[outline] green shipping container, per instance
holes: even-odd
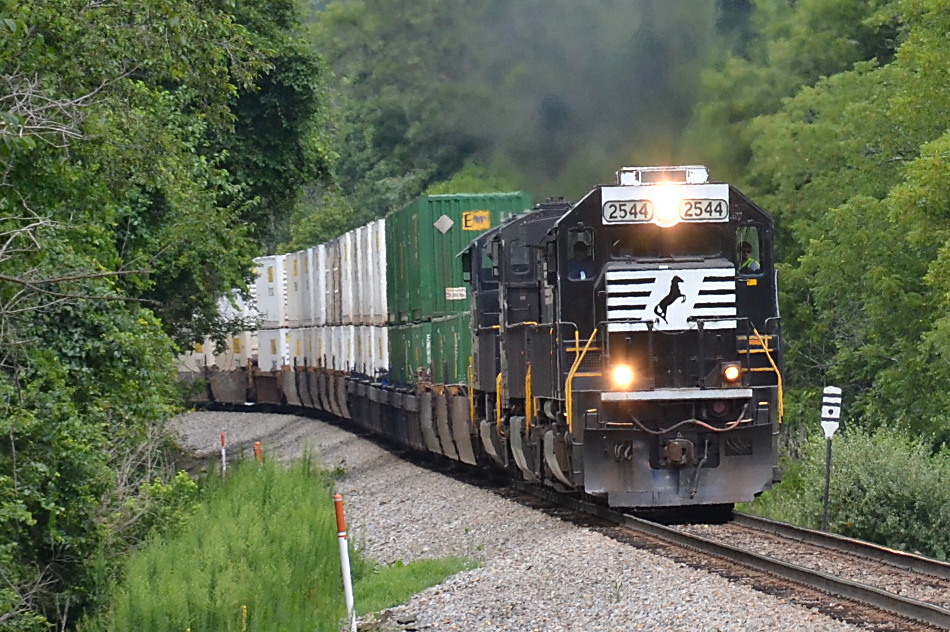
[[[457,384],[468,383],[468,374],[471,352],[471,316],[469,312],[432,320],[433,356],[433,381],[442,384]]]
[[[420,369],[427,373],[432,370],[434,345],[431,322],[424,322],[390,327],[388,336],[390,357],[390,380],[394,382],[417,384],[417,375]]]
[[[509,193],[465,194],[423,196],[387,217],[386,229],[387,249],[387,288],[390,323],[395,324],[418,322],[469,311],[470,306],[468,287],[462,278],[459,254],[475,237],[503,220],[532,208],[532,196],[524,192]]]

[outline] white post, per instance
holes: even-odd
[[[822,419],[821,423],[826,439],[826,460],[825,483],[823,505],[822,531],[827,531],[829,509],[832,451],[832,439],[839,426],[840,413],[842,400],[841,395],[841,389],[833,386],[824,387],[822,407]]]
[[[347,534],[346,529],[343,507],[343,498],[341,494],[337,493],[334,497],[342,571],[347,615],[351,632],[357,632],[357,625],[355,613],[348,552]]]
[[[221,448],[221,457],[222,477],[226,474],[227,467],[226,454],[226,448],[225,433],[223,428],[220,434]]]

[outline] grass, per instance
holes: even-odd
[[[204,490],[205,502],[186,526],[168,537],[157,536],[129,559],[125,576],[113,589],[108,611],[80,626],[81,632],[133,631],[140,632],[205,632],[307,630],[337,632],[345,618],[345,611],[330,473],[316,470],[308,457],[291,466],[244,464],[230,470],[227,481],[209,481]],[[379,566],[351,551],[356,608],[361,615],[405,602],[410,596],[471,565],[469,560],[454,558]]]
[[[474,567],[474,562],[465,558],[451,557],[442,559],[418,560],[405,565],[400,563],[379,567],[370,575],[363,576],[354,588],[357,613],[360,615],[381,610],[404,602],[412,595],[440,582],[446,578],[459,572]]]

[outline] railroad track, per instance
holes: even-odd
[[[648,548],[677,561],[746,582],[762,590],[817,609],[829,615],[881,631],[950,629],[950,564],[827,533],[818,532],[739,513],[732,522],[722,525],[666,526],[599,505],[556,493],[551,489],[525,483],[490,481],[468,469],[395,449],[402,457],[419,465],[476,486],[485,487],[524,505],[530,502],[513,496],[504,488],[543,502],[538,508],[643,548]]]
[[[517,490],[581,513],[594,516],[632,534],[634,540],[644,538],[713,558],[767,576],[766,590],[788,594],[801,591],[801,587],[820,593],[803,599],[813,606],[854,622],[868,623],[878,630],[950,629],[950,564],[847,538],[800,528],[739,513],[734,521],[725,525],[666,526],[595,504],[561,496],[552,491],[517,483]],[[824,609],[822,594],[831,596],[834,603]],[[700,562],[688,555],[680,560],[692,564]],[[741,577],[733,568],[720,570]],[[845,600],[854,606],[842,606],[839,600]],[[787,584],[777,587],[776,580]]]

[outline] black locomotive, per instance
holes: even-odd
[[[780,333],[771,217],[743,194],[727,184],[710,183],[704,167],[622,169],[616,184],[595,187],[577,204],[548,203],[479,237],[466,252],[464,266],[473,288],[474,414],[484,449],[499,467],[515,467],[524,478],[605,497],[610,505],[640,508],[730,504],[750,499],[773,483],[782,403]]]

